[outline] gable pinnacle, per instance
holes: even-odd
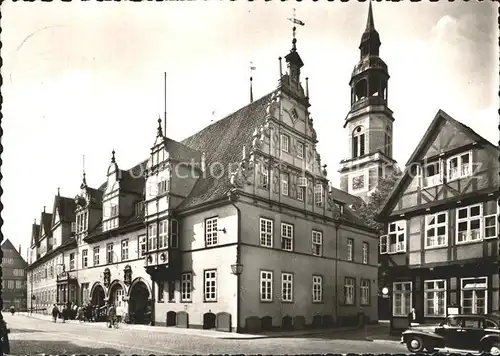
[[[159,136],[163,136],[161,121],[162,121],[160,116],[159,118],[158,116],[158,131],[157,135]]]
[[[112,157],[111,162],[114,163],[115,163],[115,151],[113,148],[112,153]]]

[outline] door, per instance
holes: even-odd
[[[462,327],[459,331],[459,343],[461,349],[470,350],[479,350],[479,345],[480,341],[485,334],[485,331],[482,324],[482,320],[475,318],[464,318],[463,320]]]
[[[455,317],[448,317],[445,321],[440,327],[436,328],[436,333],[444,338],[444,346],[448,348],[459,348],[460,344],[460,334],[459,329],[461,329],[461,320]]]

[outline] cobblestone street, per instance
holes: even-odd
[[[332,353],[406,353],[406,348],[395,341],[372,342],[365,340],[365,331],[334,331],[313,335],[290,337],[264,337],[249,339],[248,336],[204,330],[164,328],[125,325],[118,329],[109,329],[102,323],[80,323],[73,321],[66,323],[54,323],[43,317],[32,317],[24,315],[3,315],[11,331],[9,335],[12,354],[127,354],[213,354],[217,353],[240,354],[277,354]],[[225,339],[221,337],[231,337],[239,339]]]

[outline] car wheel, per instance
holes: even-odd
[[[406,344],[409,351],[413,353],[422,352],[422,351],[424,348],[423,340],[419,337],[417,336],[413,336],[408,339]]]
[[[492,355],[500,355],[500,344],[496,343],[494,343],[490,348],[489,353]]]

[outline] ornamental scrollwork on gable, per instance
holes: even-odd
[[[103,283],[106,288],[109,287],[111,279],[111,273],[108,267],[104,270],[103,277]]]

